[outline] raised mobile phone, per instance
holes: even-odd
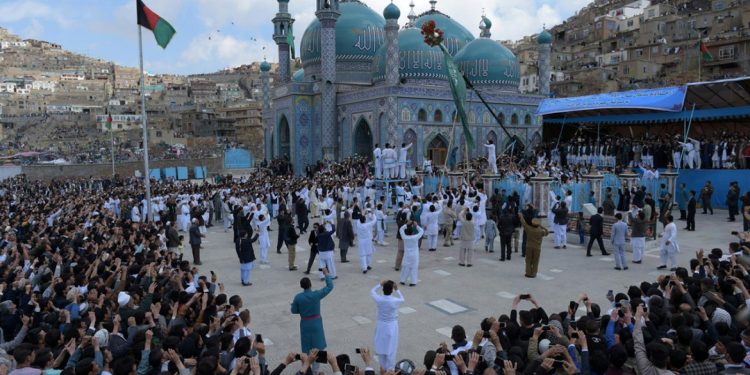
[[[262,336],[261,334],[257,334],[255,340],[257,342],[263,342]]]
[[[518,296],[520,297],[519,298],[523,300],[529,299],[530,298],[530,294],[522,294]]]
[[[355,350],[356,354],[361,354],[361,348],[356,348]]]
[[[319,351],[317,357],[316,362],[319,363],[327,363],[328,361],[327,355],[327,351]]]

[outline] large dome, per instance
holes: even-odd
[[[361,62],[371,62],[380,46],[385,44],[385,34],[384,30],[385,20],[382,16],[357,0],[348,0],[339,2],[339,10],[341,14],[336,23],[336,61]],[[307,70],[314,71],[306,68],[312,65],[319,65],[321,56],[321,22],[315,18],[307,28],[303,35],[301,42],[301,59],[303,67]]]
[[[520,67],[517,58],[511,51],[501,44],[489,38],[479,38],[470,42],[455,55],[454,60],[459,68],[474,85],[488,85],[499,86],[504,89],[513,90],[518,90],[520,82]]]
[[[443,55],[438,47],[431,47],[424,43],[424,39],[419,28],[407,28],[401,30],[398,35],[399,49],[399,72],[400,78],[411,79],[447,79],[447,71],[443,61]],[[381,81],[385,79],[386,46],[384,44],[377,53],[374,64],[375,68],[374,77],[374,81]]]
[[[451,54],[455,56],[457,52],[463,48],[467,43],[475,39],[474,35],[462,25],[446,15],[436,10],[429,10],[418,17],[415,21],[415,26],[419,29],[421,29],[423,23],[429,20],[435,21],[437,28],[441,29],[444,33],[445,40],[444,43]]]

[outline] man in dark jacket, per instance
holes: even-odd
[[[738,183],[736,182],[731,182],[727,194],[727,203],[729,217],[728,220],[730,222],[735,222],[735,215],[739,215],[739,206],[738,202],[740,193]]]
[[[176,229],[176,226],[174,222],[170,222],[167,228],[166,233],[167,242],[166,245],[168,250],[172,252],[177,252],[180,245],[179,235]]]
[[[341,225],[336,233],[339,240],[339,245],[341,260],[342,263],[348,263],[347,256],[348,248],[353,245],[354,239],[354,235],[352,223],[349,216],[349,212],[345,210],[343,219],[341,221]]]
[[[336,227],[332,224],[325,224],[318,227],[317,239],[320,263],[321,268],[328,270],[333,278],[337,278],[336,274],[334,258],[335,243],[332,237],[336,231]],[[325,279],[322,271],[320,275],[321,280]]]
[[[202,265],[200,258],[200,249],[202,240],[200,239],[205,236],[200,233],[198,219],[194,218],[193,217],[191,226],[189,229],[189,241],[192,250],[193,260],[194,265]]]
[[[599,207],[596,214],[591,216],[589,220],[590,230],[590,239],[587,248],[586,257],[592,257],[591,251],[594,241],[596,241],[600,248],[602,255],[610,255],[606,252],[602,238],[603,234],[603,218],[601,215],[603,211],[603,207]]]
[[[561,248],[566,249],[567,238],[568,210],[567,204],[563,201],[556,204],[552,211],[554,215],[554,224],[555,244],[554,248],[559,249]]]
[[[295,206],[295,212],[297,216],[297,223],[301,234],[305,233],[309,224],[308,213],[308,209],[303,198],[299,198]]]
[[[639,208],[643,208],[644,204],[645,204],[646,188],[647,187],[643,186],[639,189],[635,189],[632,200],[634,205],[635,205]]]
[[[281,254],[280,250],[284,243],[286,238],[287,231],[287,227],[293,225],[291,215],[284,207],[286,206],[280,206],[279,214],[277,217],[278,228],[277,243],[277,254]]]
[[[287,229],[286,242],[288,253],[288,266],[290,271],[294,271],[299,268],[295,265],[296,253],[296,247],[297,241],[300,236],[296,230],[293,226],[288,226]]]
[[[695,223],[696,207],[697,203],[696,198],[696,192],[692,189],[689,194],[689,197],[687,205],[687,221],[685,230],[691,231],[695,231]]]
[[[501,243],[501,254],[500,261],[511,260],[512,249],[511,244],[512,237],[516,227],[519,225],[519,220],[516,215],[511,214],[510,210],[506,208],[502,210],[502,213],[498,219],[497,225],[498,227]]]
[[[249,232],[243,230],[240,235],[241,237],[238,255],[240,263],[241,277],[242,286],[248,286],[252,285],[251,278],[252,271],[256,257],[255,256],[252,244],[254,242],[258,239],[258,235],[253,236],[251,228]]]

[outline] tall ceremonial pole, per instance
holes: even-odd
[[[144,217],[150,222],[152,218],[151,211],[151,197],[149,165],[148,142],[148,133],[145,102],[145,83],[143,63],[143,57],[142,36],[141,25],[137,25],[138,31],[139,48],[140,70],[140,86],[141,108],[143,139],[144,174],[146,195],[146,212]]]

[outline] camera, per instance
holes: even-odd
[[[489,331],[483,331],[483,338],[490,338],[491,336]]]

